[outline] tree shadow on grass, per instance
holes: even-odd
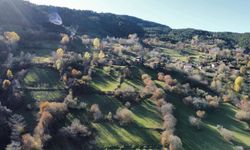
[[[126,126],[121,126],[114,123],[104,123],[97,125],[97,129],[99,132],[103,132],[101,134],[100,140],[105,140],[103,141],[99,141],[100,145],[99,146],[103,148],[103,146],[105,147],[109,147],[110,145],[114,146],[131,145],[138,145],[136,146],[145,145],[158,145],[155,143],[159,143],[159,139],[154,136],[150,129],[145,129],[141,128],[138,126],[136,126],[133,124]],[[157,131],[152,131],[155,132]]]

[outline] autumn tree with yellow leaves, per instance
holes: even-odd
[[[242,86],[244,82],[244,81],[243,77],[239,76],[235,79],[235,80],[233,89],[237,92],[239,92],[240,91]]]
[[[93,44],[94,48],[98,49],[99,47],[100,49],[101,43],[101,42],[99,38],[95,38],[93,41]]]
[[[11,70],[9,69],[8,68],[6,75],[9,79],[13,78],[13,74]]]
[[[10,44],[14,44],[20,40],[20,36],[15,32],[4,32],[4,36],[8,43]]]

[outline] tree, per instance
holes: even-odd
[[[13,78],[13,74],[11,70],[9,69],[8,68],[6,75],[9,79]]]
[[[57,59],[55,63],[56,68],[57,70],[61,70],[62,68],[63,63],[62,59]]]
[[[99,60],[100,59],[104,59],[105,57],[105,53],[101,50],[99,54],[98,55]]]
[[[93,44],[94,48],[98,49],[99,47],[100,49],[101,42],[99,38],[95,38],[93,41]]]
[[[93,104],[90,109],[90,112],[93,113],[94,120],[96,121],[102,118],[102,113],[101,112],[98,104]]]
[[[64,50],[61,48],[59,48],[56,50],[57,58],[62,58],[64,54]]]
[[[161,144],[165,147],[170,144],[170,136],[173,135],[173,130],[164,130],[166,131],[162,132],[161,137]]]
[[[37,140],[29,134],[25,134],[22,136],[23,148],[23,149],[28,150],[42,150],[42,146],[41,142]]]
[[[116,114],[115,118],[118,119],[121,125],[126,125],[132,122],[133,118],[132,120],[132,112],[126,108],[118,108],[116,112]]]
[[[85,52],[83,58],[84,56],[84,60],[89,60],[91,56],[89,52]]]
[[[201,125],[201,119],[197,118],[193,116],[189,116],[189,123],[194,127],[198,129],[200,129]]]
[[[60,130],[60,131],[64,136],[74,138],[83,137],[90,136],[91,132],[87,130],[89,129],[88,128],[82,124],[81,124],[80,120],[76,119],[74,119],[71,124],[70,126],[64,127],[61,129]]]
[[[163,124],[163,128],[167,130],[175,130],[175,125],[176,127],[177,119],[171,114],[170,113],[166,114],[163,118],[164,122]]]
[[[243,81],[243,77],[239,76],[235,79],[234,85],[234,89],[237,93],[238,92],[241,90],[241,86],[242,86],[244,79]]]
[[[71,75],[74,77],[76,77],[80,75],[82,73],[76,69],[73,68],[71,71]]]
[[[66,34],[62,34],[62,38],[60,42],[61,44],[65,45],[69,43],[70,39],[68,35]]]
[[[10,44],[14,44],[20,40],[20,36],[15,32],[4,32],[4,36],[8,43]]]
[[[181,150],[182,148],[182,144],[181,139],[177,136],[171,135],[170,138],[170,143],[169,150]]]

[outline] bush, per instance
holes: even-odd
[[[90,109],[90,112],[93,113],[94,120],[96,121],[102,118],[102,113],[99,108],[99,105],[97,104],[93,104]]]
[[[132,116],[132,112],[126,108],[118,108],[116,112],[116,114],[115,118],[118,119],[121,125],[126,125],[132,122],[133,121]]]
[[[189,116],[189,123],[194,127],[198,129],[202,128],[201,127],[201,119],[197,118],[193,116]]]

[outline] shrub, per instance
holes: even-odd
[[[193,116],[189,116],[189,123],[194,127],[198,129],[200,129],[201,125],[201,119],[197,118]]]
[[[171,114],[166,114],[163,119],[164,119],[163,128],[167,130],[174,130],[174,128],[177,122],[176,118]]]
[[[102,114],[99,108],[99,105],[97,104],[93,104],[90,109],[90,112],[94,114],[93,115],[95,121],[101,119],[102,118]]]
[[[116,114],[115,118],[118,119],[121,125],[126,125],[132,122],[133,118],[132,120],[132,112],[126,108],[118,108],[116,112]]]
[[[91,133],[86,126],[82,125],[80,121],[78,119],[74,119],[71,124],[70,126],[64,127],[61,129],[60,130],[60,131],[64,136],[69,137],[76,138],[81,137],[85,137],[90,135]]]
[[[169,149],[172,150],[181,150],[182,148],[182,144],[181,139],[177,136],[171,135],[170,138],[170,144]]]

